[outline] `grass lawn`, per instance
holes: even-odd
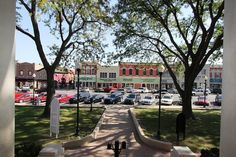
[[[45,118],[40,117],[43,111],[44,107],[38,106],[15,106],[15,143],[18,144],[22,142],[35,142],[43,144],[53,142],[57,142],[71,138],[77,138],[74,136],[76,128],[76,108],[61,107],[60,112],[60,125],[59,138],[55,140],[55,135],[52,137],[49,136],[50,130],[50,120]],[[89,111],[89,108],[80,108],[80,137],[83,137],[91,133],[95,127],[100,117],[104,110],[103,108],[94,108],[92,112]]]
[[[220,110],[195,110],[193,111],[197,119],[196,121],[191,119],[187,120],[186,125],[186,137],[184,141],[180,141],[179,144],[176,143],[175,123],[177,115],[182,111],[174,109],[161,109],[161,134],[162,140],[171,142],[175,145],[183,145],[190,147],[191,150],[195,152],[200,152],[201,149],[207,149],[215,147],[219,148],[220,138]],[[134,109],[136,117],[144,131],[147,136],[154,138],[156,138],[157,132],[158,119],[158,114],[157,109]],[[179,138],[182,140],[182,133]]]

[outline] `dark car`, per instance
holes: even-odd
[[[90,97],[90,93],[88,92],[80,92],[79,95],[79,102],[83,102],[86,98]],[[76,94],[71,98],[69,99],[69,103],[72,104],[77,103],[78,102],[77,98],[77,94]]]
[[[139,93],[132,93],[128,95],[124,101],[124,104],[133,105],[138,102],[140,101],[141,97]]]
[[[89,104],[93,103],[102,102],[102,100],[105,98],[103,97],[105,96],[96,94],[94,95],[93,95],[89,97],[87,97],[84,101],[85,104]]]
[[[120,92],[115,92],[109,95],[109,96],[104,99],[104,104],[114,104],[122,101],[123,97],[123,94]]]
[[[217,94],[215,98],[215,103],[213,103],[217,106],[221,106],[222,100],[222,95],[220,94],[221,95]]]
[[[222,94],[222,90],[219,88],[214,88],[212,91],[212,93],[217,94]]]

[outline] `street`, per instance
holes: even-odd
[[[75,90],[58,90],[57,89],[56,94],[60,94],[75,95],[77,91]],[[206,97],[206,101],[207,100],[211,103],[210,106],[212,106],[215,100],[216,95],[214,94],[210,94]],[[91,95],[95,94],[99,94],[105,96],[103,97],[107,97],[110,93],[99,92],[95,92],[91,90],[90,89],[90,93]],[[180,100],[179,94],[173,94],[173,102],[179,102]],[[197,108],[200,106],[195,106],[193,103],[193,102],[197,101],[198,96],[192,96],[192,101],[193,108]],[[141,93],[141,99],[143,99],[146,95],[150,95],[153,96],[153,94],[151,93]],[[14,103],[17,105],[32,105],[32,103],[26,102],[22,103]],[[155,99],[155,103],[149,107],[158,107],[158,105],[157,105],[159,101],[158,99]],[[62,103],[60,104],[63,106],[76,106],[76,104]],[[103,102],[99,103],[96,103],[92,105],[96,107],[103,106],[104,106]],[[128,107],[134,106],[132,105],[123,105],[122,102],[119,102],[117,105],[121,106],[120,105]],[[173,104],[175,105],[169,106],[164,106],[163,104],[163,107],[182,107],[178,105]],[[78,103],[82,106],[90,106],[90,104],[85,104],[82,102]],[[123,100],[129,95],[129,93],[125,93]],[[38,105],[42,106],[45,105],[45,102],[43,102]],[[108,107],[115,106],[113,105],[105,105]],[[137,103],[136,105],[138,105]]]

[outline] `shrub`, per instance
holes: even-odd
[[[42,148],[42,145],[31,142],[26,143],[26,142],[19,144],[15,146],[15,157],[37,157],[39,153]]]
[[[217,148],[213,148],[209,150],[205,149],[202,149],[201,152],[201,157],[219,157],[219,149]]]

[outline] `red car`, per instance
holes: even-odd
[[[34,101],[41,102],[46,102],[47,97],[47,93],[44,92],[38,95],[38,96],[34,98],[36,100]],[[33,101],[33,98],[32,99]]]
[[[70,100],[69,99],[73,97],[73,95],[61,94],[57,94],[56,97],[60,103],[66,103]]]
[[[31,102],[33,99],[33,94],[31,93],[27,93],[25,94],[24,94],[21,96],[15,99],[15,102],[18,103],[27,102]],[[34,97],[38,97],[38,94],[34,94]]]
[[[116,87],[110,86],[105,88],[104,87],[104,92],[107,92],[108,93],[112,91],[116,91],[118,89]]]
[[[19,92],[15,92],[15,99],[16,99],[21,96],[25,94],[26,94],[28,93]]]
[[[204,96],[198,96],[198,97],[197,101],[193,102],[194,105],[207,106],[209,106],[210,103],[205,96],[205,99]]]

